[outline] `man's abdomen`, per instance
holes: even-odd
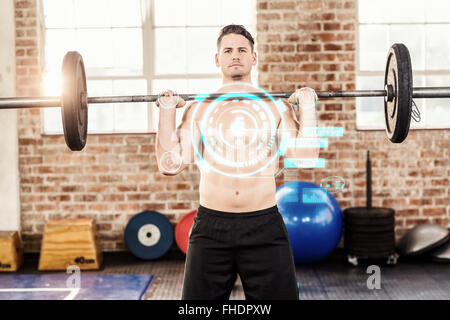
[[[257,178],[247,177],[225,177],[215,173],[202,173],[200,180],[199,190],[200,194],[200,204],[205,207],[216,210],[228,212],[249,212],[268,208],[274,206],[276,202],[275,194],[276,190],[276,185],[274,177],[261,177]]]

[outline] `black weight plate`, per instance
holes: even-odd
[[[380,249],[384,248],[388,248],[395,247],[395,241],[394,239],[390,240],[376,242],[358,241],[351,241],[350,239],[346,239],[348,240],[344,241],[344,245],[349,248],[360,248],[373,249],[380,248]]]
[[[344,218],[379,218],[394,217],[395,215],[395,210],[391,209],[392,208],[373,207],[369,208],[365,207],[352,207],[344,210],[343,213]]]
[[[381,251],[390,250],[394,248],[395,250],[395,244],[393,243],[381,245],[380,246],[370,245],[371,246],[352,244],[348,244],[344,247],[349,250],[354,250],[359,251],[357,250],[376,251]]]
[[[367,240],[371,239],[372,242],[386,239],[393,237],[395,238],[395,234],[394,232],[391,232],[387,233],[371,233],[373,234],[366,233],[362,234],[362,233],[357,234],[357,236],[354,235],[354,233],[345,233],[344,236],[349,239],[356,239]],[[359,239],[358,237],[359,235]]]
[[[361,250],[347,250],[346,253],[350,253],[354,255],[361,256],[373,256],[371,257],[380,256],[387,256],[391,254],[395,253],[395,248],[385,248],[385,249],[377,251]]]
[[[351,234],[346,233],[344,236],[346,240],[354,241],[358,241],[371,243],[375,243],[393,241],[395,242],[395,233],[376,235],[365,234],[361,234],[349,233]]]
[[[345,219],[344,224],[345,226],[349,226],[350,228],[355,227],[365,227],[372,226],[383,227],[394,226],[395,228],[395,218],[391,217],[387,217],[389,218],[366,218],[368,219],[360,218]]]
[[[345,234],[346,239],[357,241],[363,241],[377,243],[375,242],[395,240],[395,236],[393,233],[389,234],[376,235],[364,234],[357,234],[353,233],[351,234]]]
[[[378,245],[382,246],[387,245],[395,245],[395,238],[390,237],[390,238],[387,237],[383,239],[360,239],[356,238],[346,237],[344,240],[344,242],[351,246],[352,245],[370,246],[374,245]]]
[[[346,232],[344,235],[345,239],[350,239],[360,241],[367,241],[371,242],[384,241],[388,239],[395,238],[395,232],[377,233],[362,233]]]
[[[384,220],[393,220],[395,219],[395,215],[369,215],[371,214],[363,215],[349,214],[345,214],[344,216],[344,220],[347,221],[357,221],[372,220],[376,221],[377,220],[383,221]]]
[[[378,250],[373,250],[355,249],[351,249],[345,251],[348,253],[350,253],[358,256],[359,255],[389,255],[393,253],[395,253],[395,248],[386,248],[388,249]]]
[[[83,149],[86,144],[87,136],[88,115],[87,104],[87,91],[85,70],[83,60],[80,54],[75,51],[70,51],[65,55],[62,66],[63,91],[61,96],[62,110],[62,120],[65,140],[68,147],[73,151],[79,151]]]
[[[387,217],[383,218],[348,218],[344,219],[344,226],[345,226],[351,229],[354,228],[362,227],[366,228],[373,227],[381,227],[385,228],[390,227],[395,227],[395,218],[393,217]]]
[[[369,224],[367,223],[371,223],[379,227],[395,226],[394,221],[395,223],[395,218],[393,217],[387,217],[383,218],[348,218],[344,219],[344,223],[347,227],[347,225],[351,227],[355,226],[356,227],[363,225],[363,226]]]
[[[405,140],[408,134],[411,120],[412,100],[413,87],[411,59],[407,47],[403,44],[396,43],[389,49],[387,60],[385,74],[385,90],[390,85],[393,89],[393,100],[389,102],[387,97],[385,97],[384,105],[386,128],[386,132],[389,139],[394,143],[400,143]]]
[[[387,252],[375,253],[357,252],[347,252],[347,256],[348,255],[354,256],[361,259],[371,259],[386,258],[393,254],[395,254],[395,251],[385,251]]]
[[[365,232],[358,230],[351,230],[345,229],[344,235],[345,234],[346,235],[359,237],[376,238],[381,238],[394,235],[395,234],[394,230],[390,230],[382,232]]]
[[[344,242],[344,246],[347,248],[357,249],[370,250],[375,250],[379,249],[380,250],[392,248],[395,248],[395,241],[379,242],[380,243],[356,242],[358,241],[352,242],[348,240]]]
[[[374,237],[357,237],[345,234],[344,237],[345,241],[348,241],[358,243],[376,243],[389,242],[394,241],[395,244],[395,235],[386,235]]]
[[[352,232],[361,233],[374,234],[395,232],[395,227],[393,224],[381,225],[372,226],[372,225],[368,226],[364,226],[356,225],[345,224],[344,227],[345,233],[354,233]]]
[[[369,253],[387,253],[395,251],[395,246],[389,245],[391,246],[371,247],[346,247],[346,252]]]
[[[369,259],[386,258],[390,256],[390,255],[395,253],[395,251],[388,251],[390,252],[376,253],[369,253],[371,254],[365,253],[360,253],[354,254],[356,253],[349,253],[352,255],[356,256],[357,258],[364,259]]]
[[[354,256],[363,257],[375,257],[388,256],[395,253],[395,250],[383,250],[385,251],[374,252],[376,251],[371,252],[365,251],[348,251],[347,254],[356,255]]]
[[[134,216],[128,223],[126,227],[124,237],[127,248],[137,257],[144,260],[154,260],[164,255],[169,250],[172,245],[174,237],[174,231],[172,225],[166,216],[154,211],[144,211]]]

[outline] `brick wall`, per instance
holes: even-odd
[[[38,96],[42,94],[42,75],[44,68],[44,63],[42,51],[44,40],[43,35],[41,32],[42,18],[40,4],[38,1],[15,1],[16,46],[16,92],[18,96]],[[29,175],[32,171],[32,167],[42,163],[42,157],[37,151],[37,147],[40,143],[40,111],[36,109],[18,110],[19,146],[19,159],[20,189],[21,222],[23,233],[23,238],[26,249],[29,241],[34,241],[37,237],[33,231],[38,230],[30,227],[36,221],[42,220],[38,213],[33,211],[33,202],[28,194],[32,194],[32,187],[25,182],[30,179]],[[24,141],[29,143],[23,146]]]
[[[356,106],[354,97],[341,99],[323,99],[317,104],[319,126],[344,126],[344,137],[329,138],[329,148],[320,152],[320,157],[326,159],[326,169],[302,170],[296,177],[300,180],[307,180],[319,184],[321,179],[328,176],[342,176],[346,182],[344,191],[335,195],[342,209],[355,206],[365,206],[365,172],[366,150],[371,150],[373,206],[393,207],[396,211],[396,235],[398,239],[408,229],[417,224],[428,222],[450,227],[449,160],[450,130],[415,130],[410,132],[406,141],[401,144],[393,144],[387,139],[384,131],[356,131]],[[320,90],[355,90],[355,61],[357,46],[356,38],[357,26],[357,0],[342,1],[328,0],[281,0],[277,1],[257,0],[257,37],[259,57],[259,85],[269,91],[292,91],[305,85]]]
[[[19,157],[21,188],[21,223],[26,252],[39,251],[44,226],[47,219],[60,218],[93,217],[97,220],[103,251],[124,250],[123,231],[130,217],[143,210],[156,210],[167,215],[174,226],[183,214],[198,206],[198,191],[199,173],[194,165],[176,177],[163,176],[158,172],[154,150],[155,134],[89,135],[87,147],[81,152],[69,152],[62,136],[41,136],[41,110],[20,110],[19,119]],[[320,153],[327,162],[327,169],[302,170],[297,178],[318,183],[324,176],[339,175],[346,179],[345,191],[336,195],[342,208],[365,205],[365,150],[370,149],[372,155],[373,205],[393,207],[397,210],[397,236],[418,222],[429,221],[448,226],[450,214],[449,191],[449,130],[413,131],[402,145],[392,145],[382,131],[356,131],[355,100],[350,98],[319,101],[318,106],[319,126],[344,126],[344,137],[330,139],[329,148]],[[290,91],[305,85],[318,89],[345,90],[355,88],[356,12],[356,1],[306,0],[300,1],[272,1],[258,0],[257,5],[257,37],[259,60],[259,85],[269,91]],[[38,0],[16,1],[16,18],[17,94],[21,96],[42,95],[41,74],[44,67],[43,52],[42,12]],[[277,180],[280,185],[286,177]]]
[[[63,136],[49,136],[41,135],[42,119],[40,109],[20,110],[19,119],[19,165],[21,189],[21,223],[25,252],[39,252],[43,232],[46,221],[50,219],[90,217],[96,220],[100,235],[102,249],[106,251],[124,250],[123,232],[128,220],[137,213],[146,210],[154,210],[165,213],[174,226],[183,214],[198,206],[198,192],[199,174],[193,165],[177,177],[167,177],[158,172],[154,150],[155,134],[88,135],[88,144],[82,152],[72,152],[67,148]],[[15,0],[16,20],[17,96],[39,96],[43,94],[42,75],[45,65],[43,53],[45,36],[42,31],[44,26],[40,2],[36,0],[19,1]]]

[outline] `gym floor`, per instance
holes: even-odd
[[[396,265],[388,265],[383,261],[361,261],[360,266],[354,267],[347,263],[343,250],[338,248],[325,259],[317,263],[308,265],[297,265],[296,271],[302,300],[446,300],[450,300],[450,264],[412,260],[399,260]],[[154,279],[142,298],[148,300],[179,300],[181,295],[184,267],[184,256],[179,250],[171,250],[161,259],[154,261],[144,261],[138,259],[128,252],[118,252],[104,253],[104,261],[101,269],[96,271],[81,271],[81,281],[83,281],[83,273],[88,274],[152,274]],[[17,274],[49,274],[53,272],[37,272],[38,254],[26,254],[24,263]],[[368,280],[373,273],[367,270],[369,265],[376,265],[380,267],[380,289],[369,289]],[[229,300],[243,300],[245,297],[241,282],[238,278]]]

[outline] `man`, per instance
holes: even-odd
[[[268,161],[273,155],[291,158],[318,159],[319,148],[297,148],[291,145],[285,152],[275,152],[271,149],[279,150],[279,143],[283,136],[290,135],[294,142],[301,138],[301,126],[316,126],[315,104],[317,97],[314,91],[302,88],[296,91],[284,104],[286,108],[282,113],[270,99],[265,99],[266,112],[277,125],[278,132],[273,146],[268,144],[265,149],[268,153],[249,162],[248,166],[232,166],[237,161],[234,154],[225,155],[229,160],[218,161],[215,153],[207,149],[220,140],[233,151],[240,146],[248,146],[251,139],[259,139],[260,135],[254,131],[245,136],[245,128],[250,126],[245,115],[250,111],[250,102],[222,101],[217,103],[224,112],[219,125],[206,132],[201,131],[206,115],[209,121],[213,113],[206,113],[211,101],[193,102],[186,109],[179,127],[175,126],[176,108],[185,106],[185,101],[170,91],[164,92],[156,104],[160,107],[159,126],[156,143],[156,151],[159,170],[166,175],[176,175],[197,159],[201,175],[199,188],[200,205],[191,231],[186,260],[182,299],[228,299],[238,274],[241,279],[246,299],[298,299],[299,292],[295,274],[295,267],[288,235],[284,222],[277,208],[275,196],[276,190],[275,176],[278,160]],[[217,41],[216,66],[221,68],[224,86],[217,92],[256,92],[251,89],[251,71],[257,62],[253,38],[243,26],[230,25],[223,28]],[[303,101],[308,108],[299,108],[299,123],[293,107],[289,103],[296,104]],[[214,143],[206,147],[206,134],[215,138],[207,138]],[[264,163],[264,170],[253,170]],[[238,140],[242,142],[235,144],[227,142]],[[223,135],[222,128],[228,129]]]

